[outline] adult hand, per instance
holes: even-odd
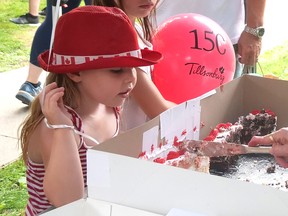
[[[243,31],[240,37],[238,42],[238,46],[239,62],[246,65],[250,66],[254,66],[257,63],[259,54],[260,54],[262,43],[261,44],[261,39],[255,36]]]
[[[250,146],[268,145],[272,145],[272,147],[271,154],[274,155],[276,161],[279,165],[283,167],[288,168],[288,127],[284,127],[286,128],[282,128],[277,131],[272,133],[265,136],[254,136],[248,144]]]

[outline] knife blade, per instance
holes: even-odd
[[[231,143],[225,142],[218,142],[199,140],[183,140],[180,149],[186,151],[200,155],[212,157],[226,156],[230,156],[244,154],[270,154],[270,151],[272,147],[250,147],[246,145],[242,144]]]

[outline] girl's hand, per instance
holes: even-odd
[[[39,96],[40,96],[41,109],[49,124],[55,125],[64,124],[68,125],[72,125],[71,121],[68,117],[66,113],[66,110],[64,106],[62,98],[64,94],[64,87],[57,87],[57,84],[54,82],[44,87],[43,91],[41,92]]]

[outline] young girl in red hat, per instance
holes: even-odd
[[[84,197],[86,185],[86,149],[117,135],[119,128],[119,112],[118,108],[122,105],[136,84],[136,72],[134,67],[154,65],[162,58],[160,53],[139,48],[137,35],[133,25],[124,12],[118,8],[110,7],[87,6],[77,8],[60,17],[56,27],[54,44],[52,49],[40,54],[38,58],[40,64],[43,69],[50,72],[46,80],[46,86],[40,95],[31,105],[31,112],[23,124],[20,136],[23,158],[26,163],[27,169],[26,173],[29,198],[26,210],[26,215],[37,215],[54,207],[58,207]]]
[[[122,130],[127,130],[138,126],[155,117],[164,111],[175,105],[175,104],[169,101],[165,100],[151,79],[151,74],[152,66],[146,67],[137,67],[137,84],[131,93],[131,97],[126,100],[123,107],[122,118]],[[153,21],[155,17],[155,8],[159,0],[92,0],[92,5],[108,6],[119,7],[126,13],[133,24],[138,34],[138,40],[140,48],[147,48],[151,50],[153,48],[151,43],[153,34],[153,30],[151,20]]]

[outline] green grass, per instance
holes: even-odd
[[[1,196],[0,205],[0,215],[7,216],[15,216],[24,215],[24,211],[28,197],[27,190],[25,174],[25,167],[21,159],[5,167],[0,170],[0,198]]]
[[[10,18],[17,17],[28,12],[28,0],[19,0],[15,1],[11,0],[0,0],[0,67],[0,72],[10,71],[28,65],[30,49],[34,34],[37,29],[37,26],[21,25],[16,25],[9,21]],[[28,196],[25,177],[25,167],[20,159],[19,160],[1,169],[0,170],[0,215],[7,216],[15,216],[24,215],[24,211]],[[41,1],[40,10],[45,7],[47,1]],[[39,19],[42,23],[43,17]]]
[[[262,68],[263,74],[273,74],[281,79],[283,79],[287,80],[288,78],[288,38],[283,44],[276,47],[271,50],[269,50],[264,53],[260,55],[259,60],[260,67],[257,68],[258,73],[262,74],[261,70]]]
[[[3,72],[22,67],[28,65],[30,49],[34,34],[38,26],[18,25],[13,23],[9,21],[10,18],[17,17],[24,14],[28,12],[28,0],[19,0],[15,1],[11,0],[0,0],[0,42],[0,72]],[[41,1],[40,10],[45,7],[46,1]],[[44,18],[43,17],[39,19],[42,22]]]

